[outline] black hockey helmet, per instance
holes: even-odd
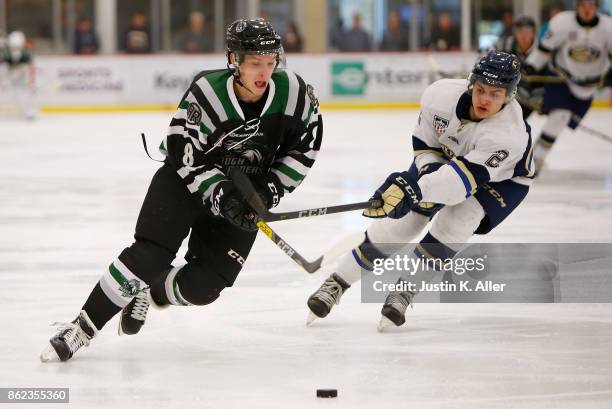
[[[535,32],[536,28],[536,24],[535,20],[531,17],[526,15],[522,15],[515,19],[514,23],[513,24],[515,28],[522,28],[527,27],[532,28]]]
[[[520,69],[521,65],[517,57],[513,54],[492,50],[478,60],[474,66],[468,80],[468,90],[471,91],[475,82],[478,81],[494,87],[506,88],[507,92],[507,101],[509,101],[515,96],[521,77]]]
[[[228,68],[235,70],[242,61],[244,56],[248,54],[267,55],[271,55],[275,54],[277,57],[277,65],[284,62],[284,54],[280,37],[269,22],[260,18],[247,20],[243,19],[237,20],[230,24],[226,32],[226,53],[228,64]],[[232,64],[230,60],[230,53],[234,53],[236,63]]]

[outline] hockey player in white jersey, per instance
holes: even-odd
[[[3,64],[0,68],[3,72],[0,76],[3,80],[0,86],[14,101],[15,105],[17,105],[23,117],[27,119],[34,119],[37,111],[34,99],[34,86],[33,82],[34,74],[34,68],[32,64],[32,55],[30,50],[27,45],[26,38],[23,32],[19,31],[13,31],[7,37],[6,43],[3,49],[0,48],[0,60]]]
[[[521,108],[514,98],[520,78],[520,63],[515,55],[497,51],[491,51],[476,63],[468,80],[447,79],[439,80],[428,87],[422,95],[420,116],[412,138],[415,158],[409,170],[392,173],[376,191],[372,198],[383,199],[383,207],[365,209],[364,216],[376,219],[367,230],[364,241],[341,259],[336,270],[307,301],[311,312],[308,324],[318,317],[325,317],[347,289],[360,279],[363,270],[372,271],[375,263],[390,256],[385,245],[389,243],[409,243],[417,237],[433,218],[431,228],[415,248],[414,256],[433,260],[452,258],[460,249],[456,243],[466,243],[473,234],[486,234],[504,220],[526,197],[533,177],[532,146],[529,125],[523,120]],[[389,294],[382,308],[381,328],[393,323],[398,326],[405,322],[404,314],[417,292],[406,291]]]
[[[548,114],[548,118],[543,128],[542,133],[536,144],[535,154],[536,170],[540,170],[553,144],[567,126],[575,130],[590,108],[595,93],[603,85],[610,68],[610,60],[612,53],[612,21],[610,17],[597,12],[598,4],[596,0],[577,0],[576,11],[567,11],[557,14],[550,22],[548,30],[540,41],[538,47],[527,59],[524,69],[529,74],[547,67],[547,75],[561,77],[566,82],[558,83],[546,83],[543,112]]]

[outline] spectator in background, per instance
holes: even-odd
[[[128,53],[149,53],[152,51],[151,44],[151,37],[147,25],[147,21],[145,15],[140,13],[135,13],[131,19],[131,26],[125,33],[123,39],[123,49]]]
[[[334,27],[331,31],[329,40],[331,48],[335,50],[341,50],[344,46],[344,42],[345,32],[343,20],[340,18],[338,18]]]
[[[96,54],[99,49],[99,45],[97,37],[93,30],[93,26],[91,20],[86,18],[83,18],[78,22],[74,38],[74,45],[73,50],[75,54]]]
[[[409,36],[407,30],[404,29],[401,24],[401,19],[399,13],[395,11],[391,11],[388,16],[388,29],[384,34],[379,47],[381,51],[405,51],[409,50]]]
[[[181,36],[180,43],[180,49],[185,52],[191,53],[212,52],[214,49],[213,39],[211,33],[208,32],[206,28],[206,18],[204,14],[198,11],[194,11],[189,14],[189,25],[187,31]]]
[[[556,15],[560,12],[563,11],[563,7],[559,4],[555,4],[549,9],[548,16],[548,20],[542,23],[538,37],[539,38],[540,38],[548,31],[549,21]]]
[[[458,28],[454,26],[450,16],[448,13],[441,13],[438,17],[437,24],[432,33],[432,37],[430,43],[429,48],[438,51],[446,51],[459,49],[460,43],[460,33]]]
[[[503,13],[502,20],[503,26],[503,30],[500,36],[501,39],[508,38],[513,36],[513,27],[514,21],[513,12],[508,10]]]
[[[361,16],[358,12],[353,15],[353,26],[350,31],[345,32],[342,44],[339,48],[340,51],[351,52],[369,51],[372,49],[370,36],[361,26]]]
[[[303,52],[303,41],[295,22],[291,21],[288,25],[287,29],[284,36],[283,35],[282,44],[285,52]]]

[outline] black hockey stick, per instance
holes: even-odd
[[[247,176],[239,170],[232,169],[228,174],[240,192],[244,195],[247,202],[258,214],[258,220],[256,224],[259,230],[267,236],[286,254],[297,264],[310,274],[319,270],[324,263],[335,258],[351,248],[359,244],[363,239],[363,233],[358,233],[358,236],[351,236],[334,246],[323,255],[312,261],[308,261],[283,239],[270,227],[267,224],[259,213],[259,210],[267,209],[260,197],[256,192],[253,186]]]
[[[270,212],[263,202],[249,178],[243,173],[233,169],[230,173],[230,177],[247,202],[258,214],[263,219],[267,222],[271,222],[285,220],[325,215],[369,208],[370,207],[382,207],[382,201],[376,200],[324,207],[277,213]]]

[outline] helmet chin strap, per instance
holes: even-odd
[[[241,81],[240,76],[240,72],[239,65],[238,61],[235,55],[235,60],[231,65],[233,65],[233,71],[234,81],[240,86],[245,89],[251,94],[256,97],[256,94]],[[228,68],[230,68],[230,63],[228,61]]]
[[[256,94],[241,81],[239,77],[237,77],[236,76],[235,81],[237,84],[245,89],[253,95],[256,96]]]

